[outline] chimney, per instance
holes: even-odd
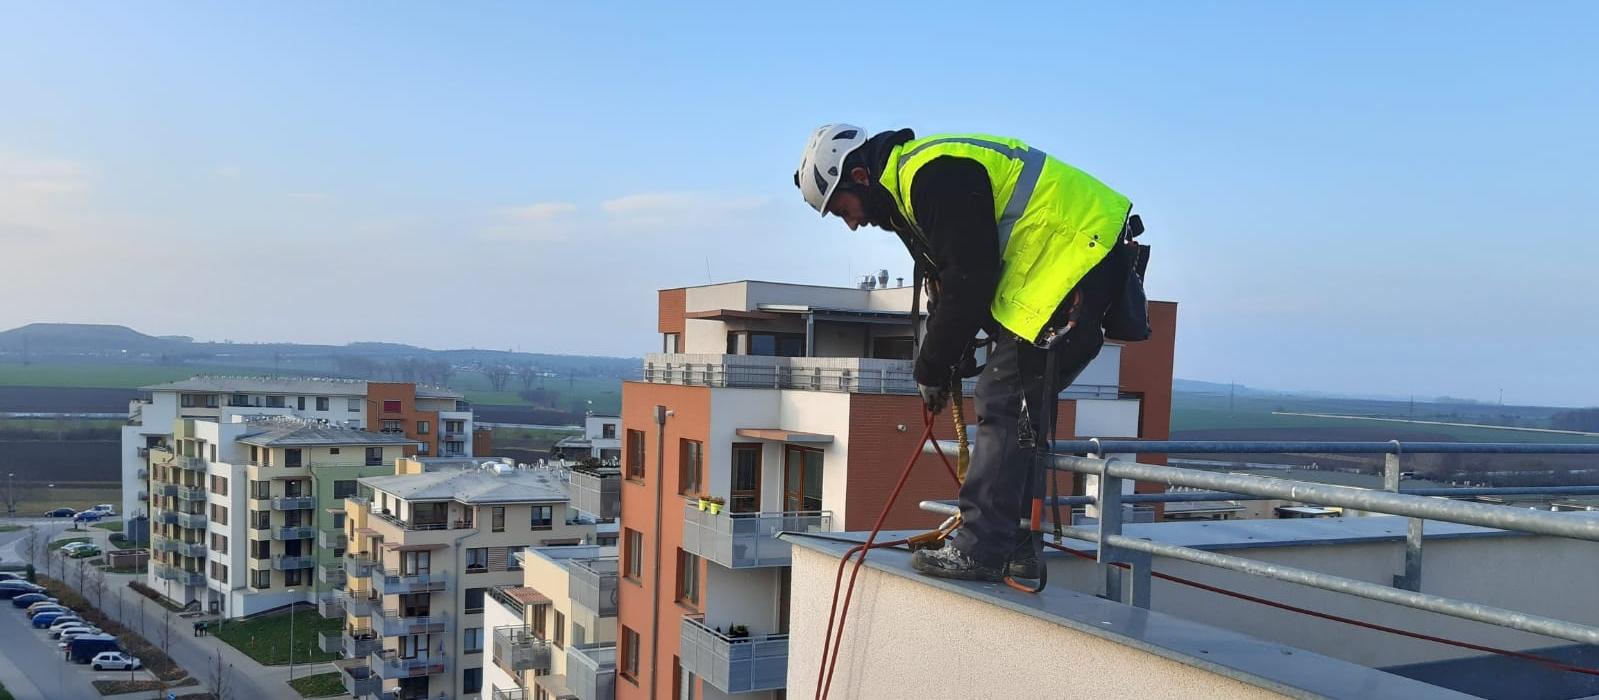
[[[888,287],[889,274],[886,269],[880,269],[877,279],[879,287],[886,288]]]

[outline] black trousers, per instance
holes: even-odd
[[[1033,546],[1026,532],[1017,526],[1030,511],[1026,489],[1036,451],[1019,445],[1024,400],[1031,410],[1024,411],[1031,422],[1032,434],[1043,440],[1046,433],[1040,421],[1039,401],[1052,399],[1073,382],[1103,348],[1104,336],[1101,324],[1114,295],[1122,293],[1126,271],[1118,255],[1111,254],[1088,273],[1068,297],[1056,319],[1072,318],[1076,323],[1049,351],[1015,336],[999,338],[992,344],[984,370],[977,383],[973,399],[978,421],[976,441],[966,480],[959,495],[963,524],[953,539],[956,548],[982,565],[999,568],[1020,548]],[[1033,481],[1034,494],[1044,495],[1045,475],[1040,469]],[[1045,377],[1048,354],[1055,354],[1055,377]]]

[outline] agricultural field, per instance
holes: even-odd
[[[14,485],[17,501],[17,512],[19,516],[36,517],[49,510],[65,507],[81,510],[103,503],[111,503],[121,509],[121,488],[118,482],[54,482],[54,488],[43,482],[23,482],[19,480]],[[0,482],[0,488],[6,487]]]

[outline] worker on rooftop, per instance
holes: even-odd
[[[1043,446],[1053,434],[1055,398],[1099,354],[1105,338],[1142,341],[1149,332],[1141,282],[1142,248],[1130,240],[1142,230],[1127,198],[1085,173],[1013,139],[971,134],[916,137],[908,128],[870,136],[858,126],[831,123],[818,129],[807,144],[795,180],[807,203],[817,211],[839,217],[853,230],[866,223],[896,233],[915,261],[915,281],[928,280],[929,318],[914,364],[914,375],[927,410],[936,415],[948,400],[951,384],[978,371],[971,357],[980,331],[986,335],[987,355],[973,398],[979,426],[972,464],[960,492],[961,524],[946,547],[917,550],[912,563],[919,572],[939,577],[997,581],[1006,577],[1038,579],[1041,538],[1017,526],[1044,489]]]

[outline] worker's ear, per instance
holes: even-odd
[[[869,172],[863,167],[855,167],[849,171],[850,179],[856,183],[862,185],[871,185]]]

